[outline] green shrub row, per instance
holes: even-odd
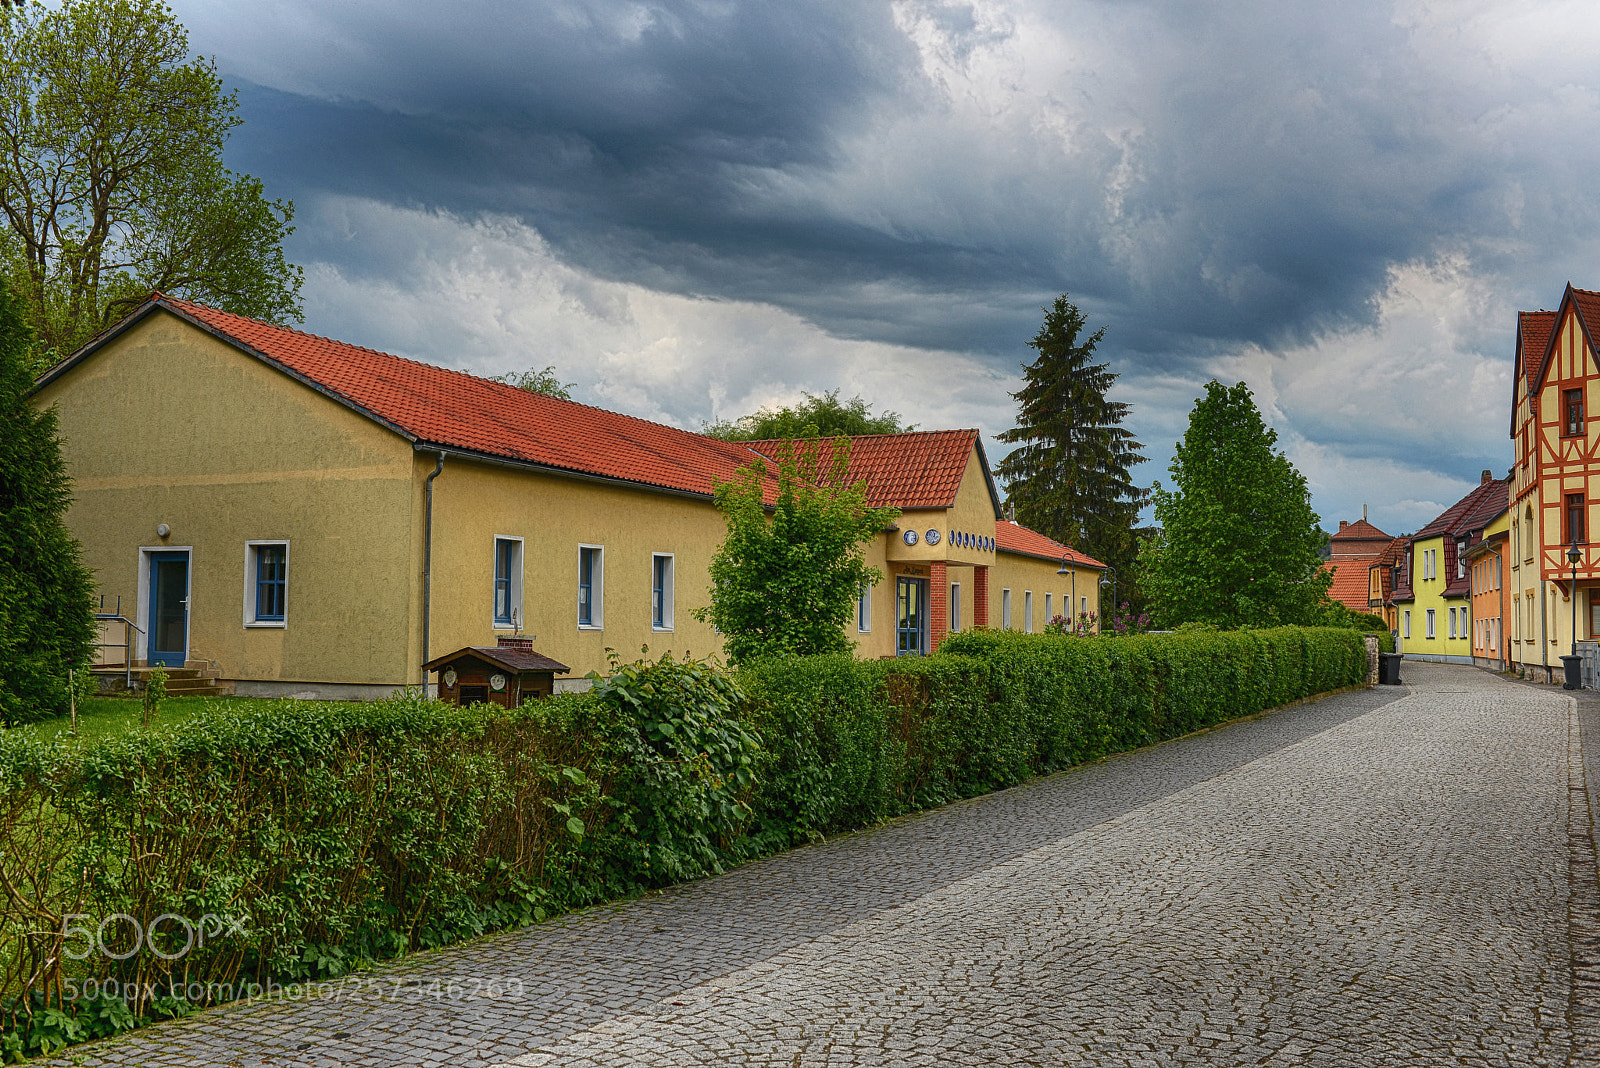
[[[719,870],[726,864],[956,799],[1362,680],[1366,663],[1360,635],[1350,630],[1278,630],[1089,639],[982,631],[952,636],[937,656],[879,662],[827,656],[768,661],[730,677],[699,661],[613,665],[611,677],[586,695],[562,695],[513,710],[454,708],[408,695],[356,707],[287,702],[270,710],[220,714],[71,751],[0,731],[0,1052],[5,1060],[248,992],[254,984],[334,978],[358,962],[427,947]]]

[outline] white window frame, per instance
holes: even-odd
[[[857,620],[858,634],[871,634],[872,603],[871,598],[872,588],[871,584],[863,584],[858,595]]]
[[[650,610],[652,633],[669,633],[675,629],[675,553],[656,552],[652,554],[650,583],[651,587]],[[658,625],[654,619],[655,581],[658,561],[665,561],[662,595],[662,622]]]
[[[1425,637],[1431,640],[1437,638],[1436,621],[1436,610],[1431,608],[1426,610],[1425,620],[1426,628],[1426,632]]]
[[[1457,607],[1449,607],[1449,637],[1455,640],[1458,636],[1457,625]]]
[[[1407,639],[1411,638],[1411,620],[1412,614],[1411,610],[1404,610],[1403,615],[1403,638]]]
[[[244,573],[243,626],[252,629],[286,629],[288,620],[287,603],[288,605],[290,543],[288,539],[247,540]],[[260,548],[283,546],[285,575],[284,590],[284,614],[282,619],[257,619],[257,598],[258,594],[257,573]]]
[[[589,623],[584,623],[579,614],[577,628],[581,631],[599,631],[604,629],[604,545],[580,543],[578,547],[577,574],[579,582],[575,583],[575,591],[581,588],[582,566],[583,551],[590,550],[595,553],[590,595],[591,614]]]
[[[506,631],[520,631],[526,621],[523,612],[523,575],[526,561],[524,539],[518,536],[496,534],[493,540],[493,553],[491,559],[491,626],[493,630]],[[509,607],[511,615],[511,622],[497,621],[494,616],[493,599],[494,585],[497,580],[495,569],[498,564],[500,542],[509,542],[516,546],[510,574]]]
[[[1033,595],[1032,591],[1024,591],[1023,608],[1023,625],[1024,633],[1033,633]]]
[[[1043,618],[1047,628],[1052,618],[1052,594],[1048,592],[1044,594],[1044,613]]]
[[[1088,607],[1087,596],[1085,595],[1081,597],[1081,613],[1086,616],[1089,610]]]
[[[949,631],[953,633],[960,632],[961,628],[961,583],[952,581],[949,594],[950,600],[949,606],[950,612]]]
[[[1002,629],[1010,631],[1012,628],[1012,606],[1011,589],[1007,588],[1002,588]]]

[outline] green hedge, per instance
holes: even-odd
[[[588,695],[562,695],[509,711],[483,706],[463,711],[411,695],[354,707],[289,702],[265,711],[221,713],[71,751],[0,731],[0,865],[13,890],[0,895],[0,1061],[249,991],[249,983],[335,978],[358,961],[426,947],[722,869],[725,864],[994,788],[1363,680],[1366,662],[1360,634],[1346,629],[1286,630],[1083,638],[981,631],[951,636],[937,656],[875,662],[828,656],[766,662],[731,678],[697,661],[613,666],[612,678]],[[182,923],[168,918],[147,948],[119,961],[134,922],[144,932],[163,914],[224,928],[184,947]],[[107,931],[108,949],[80,961],[62,952],[88,944],[64,916],[119,919]],[[139,991],[133,999],[73,997],[89,980]]]

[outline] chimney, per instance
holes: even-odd
[[[1339,532],[1343,532],[1347,527],[1349,525],[1347,521],[1343,520],[1339,520]]]
[[[1492,479],[1492,473],[1489,469],[1484,469],[1481,474],[1480,485],[1489,483]]]
[[[512,649],[529,653],[534,651],[532,645],[533,638],[529,636],[512,636],[502,635],[497,637],[497,644],[498,648]]]
[[[1364,502],[1363,509],[1363,521],[1366,521],[1368,517],[1367,512],[1367,506]]]

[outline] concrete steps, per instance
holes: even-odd
[[[167,667],[166,694],[175,697],[213,697],[228,696],[234,694],[234,683],[221,681],[221,672],[208,661],[190,661],[183,667]],[[132,669],[131,690],[128,684],[128,673],[124,668],[116,666],[94,667],[93,672],[100,681],[100,691],[113,693],[126,692],[142,693],[153,668],[142,662],[136,662]]]

